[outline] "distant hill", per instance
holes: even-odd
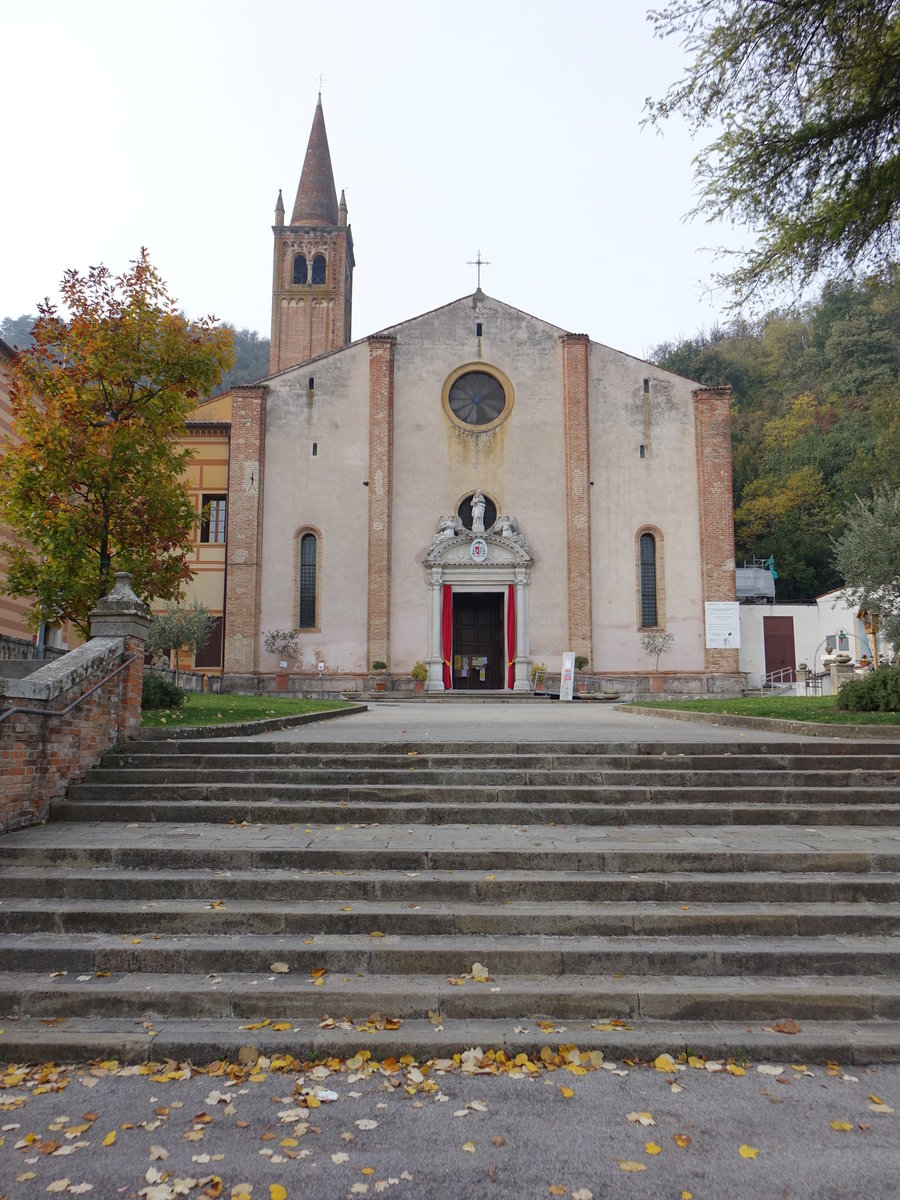
[[[269,339],[249,329],[236,330],[232,326],[235,342],[235,365],[224,377],[213,395],[219,395],[235,385],[252,383],[268,375],[269,350]],[[26,348],[32,341],[31,333],[36,317],[31,314],[23,314],[15,318],[7,317],[0,320],[0,338],[9,345],[21,349]]]

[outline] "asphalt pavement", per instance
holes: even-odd
[[[177,1196],[248,1197],[252,1200],[391,1196],[421,1199],[540,1197],[721,1200],[831,1200],[838,1197],[888,1200],[900,1194],[900,1141],[896,1109],[900,1104],[900,1066],[850,1069],[763,1063],[736,1075],[699,1067],[665,1071],[617,1063],[579,1075],[560,1069],[516,1076],[405,1068],[361,1079],[353,1070],[273,1071],[264,1062],[240,1073],[170,1078],[137,1074],[138,1068],[61,1068],[6,1080],[0,1098],[0,1198],[31,1200],[59,1194],[170,1200]]]

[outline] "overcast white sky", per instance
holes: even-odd
[[[436,4],[421,0],[299,0],[273,5],[233,0],[80,0],[45,0],[32,4],[0,0],[0,106],[4,126],[3,186],[0,192],[0,317],[30,312],[45,294],[56,298],[63,270],[101,262],[120,272],[143,244],[184,309],[269,334],[273,211],[280,186],[290,215],[322,73],[324,109],[338,192],[345,187],[356,250],[353,337],[359,337],[474,291],[476,250],[490,261],[481,283],[487,293],[562,327],[643,357],[657,343],[716,323],[725,299],[707,290],[714,263],[709,247],[736,240],[734,232],[681,219],[692,206],[692,145],[683,126],[672,121],[662,137],[640,125],[645,96],[661,94],[678,73],[682,55],[676,43],[654,40],[642,0],[487,0]]]

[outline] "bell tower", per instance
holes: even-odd
[[[275,211],[272,316],[269,373],[274,374],[349,343],[351,334],[352,276],[355,263],[346,203],[343,192],[338,204],[321,100],[319,94],[297,193],[289,223],[285,225],[285,209],[280,191]]]

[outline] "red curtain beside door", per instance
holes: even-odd
[[[443,585],[442,604],[441,632],[442,642],[443,674],[443,681],[445,690],[451,690],[452,686],[451,660],[453,619],[452,610],[452,590],[450,585]]]
[[[516,616],[515,601],[515,585],[509,585],[507,600],[507,651],[508,655],[507,672],[507,686],[509,690],[513,689],[515,681]]]

